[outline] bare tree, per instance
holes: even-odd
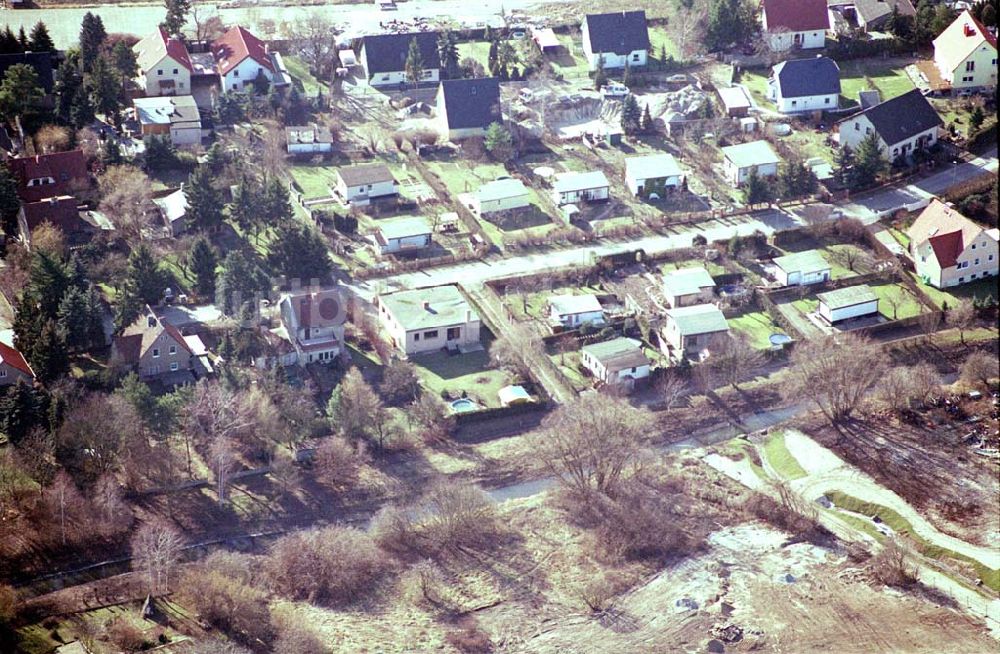
[[[424,439],[431,440],[446,437],[454,427],[454,418],[450,415],[444,402],[434,394],[425,392],[421,394],[418,400],[407,409],[407,416],[411,423],[420,429],[420,434]]]
[[[750,343],[749,339],[742,335],[734,335],[726,339],[710,359],[708,367],[716,378],[723,383],[728,384],[737,389],[740,382],[750,376],[764,364],[765,358],[762,352],[756,348]]]
[[[657,390],[666,410],[669,411],[678,406],[684,397],[690,394],[690,386],[686,380],[678,374],[672,372],[668,372],[661,377],[657,384]]]
[[[179,430],[185,442],[188,475],[191,475],[191,448],[194,441],[202,441],[207,445],[221,438],[233,443],[243,443],[257,427],[255,407],[245,394],[214,381],[202,380],[196,385],[192,396],[184,408],[183,413],[184,428]]]
[[[910,408],[914,402],[923,403],[935,392],[940,388],[941,379],[933,365],[926,363],[911,367],[897,367],[889,369],[880,380],[877,393],[878,399],[886,406],[895,411],[900,411]]]
[[[898,320],[898,311],[905,298],[904,298],[892,293],[887,293],[879,299],[889,305],[892,311],[892,320]]]
[[[68,149],[70,142],[70,134],[68,129],[64,127],[55,125],[44,125],[35,135],[36,150],[42,154],[54,153]]]
[[[301,480],[301,476],[294,460],[288,456],[278,456],[271,460],[269,468],[269,475],[278,490],[277,497],[283,497],[293,492],[300,484]]]
[[[974,327],[977,321],[976,310],[971,300],[963,299],[953,308],[948,311],[946,319],[948,326],[959,330],[960,342],[965,346],[965,332]]]
[[[225,503],[226,493],[229,477],[236,463],[236,450],[231,440],[227,437],[219,435],[211,443],[209,449],[209,462],[215,474],[216,480],[218,502],[220,506]]]
[[[960,374],[961,380],[968,384],[981,383],[985,388],[989,386],[990,381],[1000,377],[1000,362],[995,355],[982,351],[974,351],[968,355],[961,367]]]
[[[507,326],[489,348],[490,358],[499,366],[509,371],[521,379],[530,379],[533,363],[540,356],[544,356],[539,336],[529,325],[521,323],[515,323]]]
[[[123,497],[122,488],[113,475],[107,474],[99,478],[95,486],[92,500],[106,524],[113,528],[124,527],[131,519],[131,512]]]
[[[642,440],[649,423],[649,413],[633,408],[625,399],[589,394],[561,406],[546,418],[538,444],[540,458],[568,489],[581,494],[592,492],[613,494],[621,480],[640,465],[642,449]]]
[[[872,269],[874,262],[874,257],[865,250],[853,245],[849,244],[834,251],[832,256],[835,261],[843,265],[853,272],[866,272]]]
[[[192,3],[191,9],[189,13],[191,20],[195,27],[195,39],[200,42],[216,40],[224,34],[225,28],[224,24],[218,15],[214,15],[206,16],[200,12],[197,4]]]
[[[885,542],[880,551],[871,561],[870,565],[872,573],[876,579],[887,586],[896,587],[905,587],[910,586],[917,581],[917,571],[911,560],[910,552],[898,541],[893,539]]]
[[[174,527],[162,522],[149,522],[141,525],[131,541],[132,560],[133,568],[144,573],[147,579],[149,592],[153,594],[170,592],[170,580],[173,569],[179,560],[184,544],[184,538]]]
[[[807,398],[815,403],[831,422],[835,423],[847,420],[858,409],[868,393],[878,385],[885,370],[882,348],[862,336],[846,333],[814,339],[798,345],[792,354],[792,363],[787,372],[783,392],[787,398],[798,401]]]
[[[704,33],[704,21],[707,15],[707,3],[691,3],[678,1],[671,3],[670,14],[670,19],[667,24],[667,31],[672,41],[678,49],[682,58],[687,61],[701,52]]]
[[[379,387],[385,397],[391,402],[403,402],[408,403],[415,400],[420,391],[420,381],[414,365],[408,361],[395,358],[384,370],[382,382]]]
[[[385,448],[387,442],[397,437],[399,433],[390,413],[373,389],[363,378],[357,368],[351,368],[333,393],[328,403],[327,410],[332,428],[348,438],[357,439],[368,439],[374,442],[380,450]]]
[[[52,484],[43,492],[46,503],[56,519],[58,520],[61,538],[61,542],[64,547],[67,543],[67,529],[73,523],[83,504],[83,498],[72,480],[66,472],[60,471],[56,476]]]
[[[924,339],[929,340],[933,335],[940,328],[942,320],[942,312],[926,310],[921,313],[918,322]]]
[[[316,451],[314,464],[318,481],[325,485],[338,490],[348,488],[357,482],[361,467],[366,459],[362,446],[353,444],[345,438],[338,436],[330,436],[323,440]]]
[[[315,75],[322,79],[328,79],[337,60],[336,29],[332,22],[325,18],[313,15],[307,20],[299,21],[295,29],[294,46]]]
[[[110,166],[98,179],[98,186],[101,197],[99,208],[115,225],[118,231],[130,240],[140,240],[151,225],[155,214],[155,207],[152,202],[152,184],[147,175],[137,168],[129,165]]]

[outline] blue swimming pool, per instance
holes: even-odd
[[[475,401],[465,398],[452,401],[450,404],[452,411],[460,413],[463,412],[475,411],[478,407]]]

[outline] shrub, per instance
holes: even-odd
[[[458,630],[449,632],[446,637],[447,642],[453,647],[464,654],[489,654],[494,650],[489,636],[474,624],[469,624]]]
[[[910,561],[909,553],[901,544],[894,540],[888,540],[884,544],[880,552],[872,559],[869,567],[875,579],[888,586],[895,587],[907,587],[912,585],[917,581],[916,570]]]
[[[118,647],[127,651],[134,651],[140,649],[144,644],[143,631],[124,617],[120,617],[113,620],[107,628],[106,631],[107,638]]]
[[[365,453],[363,447],[353,445],[345,438],[338,436],[331,436],[323,440],[317,449],[314,463],[318,481],[326,486],[336,489],[341,489],[353,486],[357,481],[361,467],[365,460]]]
[[[204,562],[185,573],[180,587],[191,605],[203,619],[241,642],[249,643],[259,639],[265,641],[271,637],[269,606],[266,593],[250,585],[251,571],[256,564],[255,557],[244,555],[233,555],[218,558],[214,555]],[[234,569],[238,569],[240,560],[245,562],[245,569],[236,576],[230,576]]]

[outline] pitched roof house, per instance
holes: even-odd
[[[800,286],[827,282],[831,276],[831,267],[818,250],[808,250],[774,258],[773,263],[775,267],[775,278],[781,286]]]
[[[716,285],[715,281],[704,267],[699,266],[669,271],[665,273],[663,281],[663,292],[668,305],[672,308],[676,307],[707,303],[712,299]]]
[[[827,0],[762,0],[762,26],[767,38],[768,46],[775,52],[784,51],[794,47],[805,49],[825,47],[825,35],[830,26]]]
[[[728,323],[721,310],[713,304],[703,304],[670,309],[665,314],[665,322],[661,335],[666,355],[678,358],[683,356],[702,355],[713,350],[719,346],[722,337],[728,337],[729,328]]]
[[[583,48],[591,71],[596,70],[601,60],[605,69],[623,68],[627,65],[632,66],[646,66],[650,43],[645,12],[640,10],[586,15],[582,25]]]
[[[484,135],[490,124],[502,122],[499,79],[495,78],[443,80],[440,84],[436,101],[436,106],[441,134],[452,140]]]
[[[30,244],[33,231],[42,224],[47,223],[58,229],[72,241],[87,231],[89,227],[88,223],[81,219],[77,200],[71,196],[57,196],[30,203],[23,203],[18,214],[19,236],[24,243]]]
[[[336,360],[342,351],[345,311],[341,295],[337,289],[328,289],[320,291],[296,293],[284,295],[281,299],[279,305],[282,326],[285,330],[287,339],[292,345],[296,354],[296,363],[302,367],[310,363],[330,363]]]
[[[580,363],[591,372],[598,381],[611,386],[630,386],[640,379],[648,378],[650,371],[650,361],[641,347],[641,342],[635,339],[621,337],[606,341],[583,346],[580,351]]]
[[[944,123],[934,108],[919,90],[915,89],[904,94],[885,101],[842,120],[838,124],[838,136],[840,144],[854,150],[873,131],[877,136],[884,155],[891,160],[909,155],[916,150],[930,147],[937,142],[939,129]]]
[[[376,300],[380,320],[394,347],[405,355],[434,352],[445,348],[462,352],[480,349],[480,318],[455,285],[448,285],[379,295]]]
[[[268,47],[264,42],[241,26],[234,26],[221,37],[212,43],[211,50],[221,82],[223,91],[238,91],[252,86],[260,74],[270,82],[275,82],[277,68],[272,60]]]
[[[787,60],[774,66],[768,82],[769,97],[776,103],[779,111],[787,113],[828,110],[836,110],[839,105],[839,95],[841,91],[840,70],[836,62],[825,55],[807,58]]]
[[[153,378],[168,377],[178,383],[193,380],[192,366],[193,352],[191,347],[179,330],[159,315],[155,309],[147,305],[141,315],[119,335],[113,339],[111,359],[114,363],[134,369],[142,378]]]
[[[138,83],[148,96],[191,94],[191,84],[192,64],[190,55],[184,42],[170,35],[161,27],[134,45],[132,50],[136,55],[139,71]]]
[[[366,204],[372,199],[397,195],[398,189],[393,174],[385,164],[373,163],[338,168],[336,185],[334,189],[346,203]]]
[[[35,374],[21,353],[10,345],[0,342],[0,386],[14,385],[19,381],[23,381],[29,385],[33,383],[35,378]]]
[[[72,195],[88,188],[90,181],[85,157],[81,149],[47,154],[12,158],[8,162],[8,166],[18,183],[18,195],[23,202],[36,202],[49,197]]]
[[[364,38],[360,56],[369,84],[376,87],[397,86],[408,82],[405,69],[406,61],[411,42],[416,40],[423,64],[423,82],[437,82],[440,78],[440,60],[437,46],[438,32],[418,32],[414,33],[369,35]]]
[[[924,282],[938,288],[945,288],[987,277],[997,276],[1000,262],[998,247],[1000,232],[996,228],[987,229],[967,218],[952,207],[935,198],[921,213],[908,230],[909,250],[917,272]]]
[[[754,171],[760,177],[773,177],[777,175],[780,158],[767,141],[762,140],[733,145],[721,148],[724,158],[724,170],[728,179],[733,186],[739,186],[747,182]]]
[[[625,177],[626,185],[633,195],[649,197],[653,194],[661,194],[670,189],[677,189],[683,184],[684,176],[675,158],[670,153],[660,153],[651,155],[626,157],[625,162]]]
[[[171,236],[177,236],[185,232],[188,227],[186,219],[188,207],[188,202],[182,184],[181,188],[165,196],[152,200],[158,209]]]
[[[934,40],[934,61],[943,79],[956,89],[995,88],[997,81],[997,36],[973,17],[969,10],[965,9],[958,16],[953,23]]]
[[[913,18],[916,14],[916,10],[911,0],[853,0],[856,18],[859,26],[866,31],[881,31],[886,25],[894,10],[902,17]]]

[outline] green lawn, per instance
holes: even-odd
[[[764,444],[763,450],[768,462],[782,477],[788,480],[794,480],[806,477],[807,473],[787,448],[784,438],[784,433],[779,433],[771,436]]]
[[[289,73],[295,81],[299,82],[300,89],[306,97],[315,98],[321,88],[325,88],[325,84],[312,75],[307,64],[296,56],[290,55],[282,57],[285,63]]]
[[[296,183],[302,190],[303,196],[307,199],[326,197],[331,195],[331,188],[336,182],[336,168],[328,165],[293,165],[288,169]]]
[[[875,63],[871,58],[840,62],[842,96],[856,104],[858,100],[858,92],[873,87],[880,91],[883,101],[903,94],[913,89],[914,85],[907,75],[903,67],[894,67]]]
[[[591,386],[593,379],[583,374],[580,369],[580,355],[579,351],[575,351],[562,354],[558,353],[549,355],[549,357],[559,371],[567,380],[576,392],[581,392],[592,387]],[[560,361],[564,362],[562,365]]]
[[[856,276],[860,273],[867,272],[864,270],[860,270],[853,271],[848,267],[847,262],[846,254],[850,252],[854,254],[856,258],[854,266],[859,269],[858,261],[868,254],[868,251],[854,244],[834,244],[826,247],[823,251],[824,257],[831,267],[831,278],[835,280],[847,278]]]
[[[585,78],[589,76],[589,67],[583,55],[582,46],[580,39],[566,34],[558,34],[557,37],[564,49],[556,56],[547,58],[552,67],[553,71],[567,78]]]
[[[411,361],[415,366],[423,384],[429,391],[439,395],[444,391],[456,396],[464,394],[487,407],[499,407],[498,390],[512,382],[510,375],[504,371],[490,368],[487,351],[484,351],[453,355],[443,352],[412,356]]]
[[[768,314],[764,312],[759,311],[743,314],[737,317],[728,319],[728,323],[731,329],[741,332],[748,336],[752,345],[759,349],[771,349],[771,343],[769,338],[772,334],[785,333],[781,327],[774,323]]]
[[[881,284],[879,285],[870,285],[871,290],[879,297],[879,313],[889,320],[909,318],[921,314],[922,305],[907,288],[898,284]],[[895,300],[897,304],[895,314],[890,300]]]
[[[964,299],[972,299],[976,297],[983,299],[990,295],[997,299],[998,295],[998,278],[996,277],[982,279],[955,287],[942,290],[925,283],[913,272],[912,276],[916,282],[938,308],[944,308],[945,304],[949,307],[954,307]]]
[[[501,164],[487,163],[482,163],[471,166],[466,162],[449,162],[433,161],[428,163],[428,168],[439,176],[450,192],[455,195],[474,192],[484,183],[495,180],[497,177],[508,174],[505,168]]]
[[[482,41],[475,41],[471,42],[463,42],[458,44],[459,63],[467,57],[475,58],[486,70],[488,65],[489,43]]]
[[[649,37],[651,44],[650,51],[654,59],[660,59],[661,48],[665,46],[668,57],[672,57],[675,61],[680,61],[682,57],[679,49],[667,33],[663,27],[655,26],[649,28]]]
[[[775,110],[777,106],[767,98],[767,81],[769,72],[765,70],[751,71],[745,70],[740,73],[739,82],[747,88],[753,96],[757,104],[764,108]]]

